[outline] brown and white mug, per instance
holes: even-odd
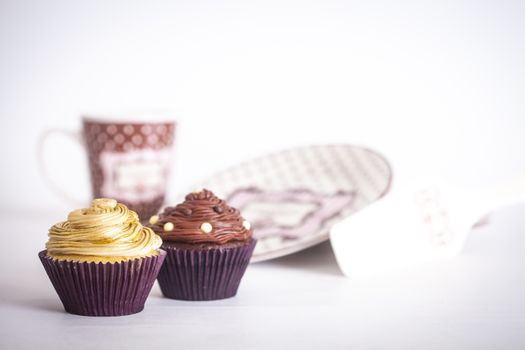
[[[93,198],[106,197],[113,198],[125,204],[138,213],[141,220],[145,220],[152,215],[157,213],[164,203],[168,180],[172,155],[176,122],[162,119],[153,121],[149,118],[137,119],[109,119],[87,116],[82,118],[82,130],[78,132],[56,129],[47,130],[42,134],[39,145],[39,162],[44,177],[50,187],[63,198],[70,201],[74,198],[54,182],[47,170],[44,149],[45,143],[53,136],[63,135],[75,140],[83,145],[87,154]]]

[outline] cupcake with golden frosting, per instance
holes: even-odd
[[[136,213],[130,210],[124,205],[112,199],[101,198],[92,200],[91,207],[73,211],[68,216],[67,220],[56,224],[50,228],[46,250],[40,252],[39,257],[66,311],[74,314],[94,316],[118,316],[136,313],[142,310],[166,255],[160,248],[163,240],[149,228],[142,226]]]
[[[158,278],[159,285],[164,295],[169,298],[185,300],[210,300],[227,298],[235,296],[242,278],[251,258],[256,242],[252,235],[252,230],[248,221],[244,220],[239,211],[227,205],[225,201],[218,198],[209,190],[204,189],[193,192],[187,195],[184,202],[172,207],[167,207],[161,214],[150,217],[150,226],[163,240],[162,248],[167,252],[166,260],[160,271]]]

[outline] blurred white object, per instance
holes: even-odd
[[[421,263],[453,257],[460,253],[472,226],[492,210],[520,202],[525,200],[525,177],[490,189],[469,190],[459,189],[437,181],[429,181],[398,190],[394,190],[384,198],[349,217],[333,227],[330,233],[330,239],[339,267],[346,276],[353,277],[383,272]]]

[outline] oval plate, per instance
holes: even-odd
[[[343,219],[380,198],[388,192],[392,177],[391,167],[384,157],[370,149],[349,145],[319,145],[290,149],[249,160],[216,174],[200,185],[205,188],[209,188],[227,201],[229,205],[238,208],[246,219],[250,221],[254,230],[254,237],[259,240],[251,261],[261,261],[276,258],[302,250],[327,240],[329,231],[332,226]]]

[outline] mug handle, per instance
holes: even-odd
[[[37,145],[37,158],[40,172],[47,186],[59,197],[73,205],[81,206],[85,204],[85,200],[78,199],[72,196],[55,182],[50,175],[45,158],[45,146],[51,137],[58,136],[62,136],[74,141],[82,146],[84,145],[83,139],[81,133],[77,131],[66,130],[53,128],[45,130],[40,136]]]

